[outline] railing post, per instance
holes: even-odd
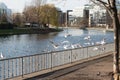
[[[87,48],[87,60],[89,58],[88,49],[88,45]]]
[[[72,62],[72,48],[71,50],[71,64]]]
[[[51,54],[51,71],[52,69],[52,62],[53,64],[52,59],[52,51]]]
[[[85,58],[84,49],[83,47],[82,49],[83,53],[82,51],[83,57],[84,58]]]
[[[8,68],[7,66],[8,70],[8,79],[9,77],[9,59],[8,62]]]
[[[23,73],[24,75],[23,70],[23,56],[22,59],[22,79],[23,77]]]
[[[102,48],[101,49],[101,45],[99,45],[95,46],[99,49],[96,50],[96,54],[93,56],[100,56],[100,52]]]

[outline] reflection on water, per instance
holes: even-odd
[[[4,36],[0,36],[0,54],[2,51],[3,55],[3,56],[7,57],[5,58],[12,57],[21,56],[35,54],[40,54],[40,53],[52,51],[59,50],[67,49],[75,47],[75,45],[80,46],[89,46],[88,42],[94,44],[92,43],[99,42],[105,38],[105,39],[107,43],[112,42],[113,42],[113,32],[105,32],[97,30],[88,30],[72,29],[65,29],[64,31],[57,33],[57,32],[46,34],[32,34],[18,35]],[[58,44],[60,46],[56,48],[54,48],[54,47],[52,43],[51,45],[50,41],[51,39],[54,43],[54,44]],[[87,41],[89,40],[84,40],[84,36],[85,38],[86,36],[90,36],[91,40]],[[65,37],[63,36],[67,33],[66,32],[70,34],[71,34],[71,36]],[[67,43],[64,42],[66,41]],[[88,44],[85,44],[86,43]]]

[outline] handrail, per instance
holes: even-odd
[[[6,60],[19,58],[32,56],[45,54],[49,54],[53,53],[66,51],[78,49],[83,48],[91,47],[100,46],[102,44],[96,44],[98,45],[93,45],[82,47],[75,48],[71,49],[73,48],[69,49],[61,50],[48,52],[45,52],[34,54],[22,56],[10,58],[4,58],[6,59],[2,58],[4,59],[0,59],[0,61]],[[107,44],[111,44],[115,42],[111,42],[109,43],[104,44],[106,45]]]
[[[48,53],[36,54],[27,56],[17,57],[5,59],[1,59],[0,62],[0,80],[8,79],[11,78],[19,76],[23,76],[27,74],[29,74],[40,71],[48,69],[51,69],[58,66],[64,65],[70,63],[71,63],[82,60],[83,59],[87,59],[91,57],[107,53],[107,52],[114,51],[114,43],[108,43],[110,44],[98,45],[85,47],[72,49],[64,50],[60,51],[56,51]],[[93,52],[93,48],[96,47],[99,49],[94,51]]]

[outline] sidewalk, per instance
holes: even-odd
[[[79,64],[71,67],[56,71],[46,74],[38,76],[28,79],[25,80],[112,80],[112,76],[113,64],[113,60],[112,55],[110,55],[105,57],[104,57],[89,61],[88,61],[84,63]]]
[[[85,66],[87,67],[80,68],[76,71],[66,75],[62,76],[59,77],[54,80],[112,80],[112,69],[113,71],[112,67],[113,69],[112,64],[112,58],[113,60],[112,56],[110,56],[99,60],[93,61],[90,63],[88,63],[90,64]]]

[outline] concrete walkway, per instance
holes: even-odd
[[[106,57],[99,58],[85,62],[86,63],[83,63],[70,67],[60,70],[55,71],[45,74],[37,76],[32,78],[26,79],[24,80],[112,80],[112,72],[113,68],[112,63],[113,65],[113,59],[112,55],[107,55],[109,56],[104,56]]]

